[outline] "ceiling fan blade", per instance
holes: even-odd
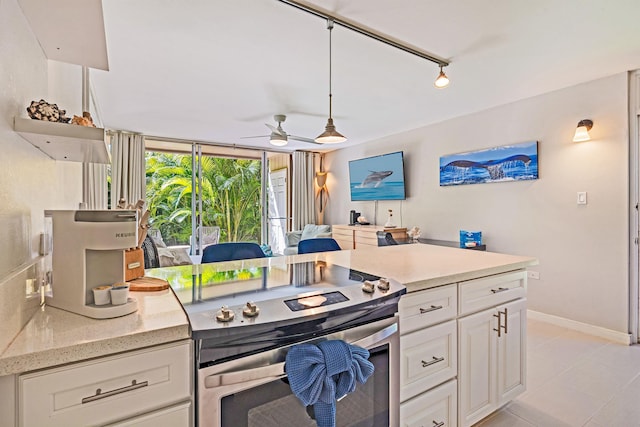
[[[321,143],[319,143],[314,140],[314,139],[303,137],[296,136],[292,135],[288,135],[289,138],[295,140],[303,142],[311,143],[320,145],[324,145]]]
[[[256,136],[250,136],[240,137],[241,139],[256,138],[267,138],[271,136],[269,135],[260,135]]]
[[[264,124],[272,130],[272,132],[273,132],[283,136],[286,136],[286,133],[282,130],[270,124],[266,123]]]

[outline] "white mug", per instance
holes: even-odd
[[[111,301],[112,305],[121,305],[127,303],[128,299],[129,289],[129,283],[117,283],[110,289]]]
[[[98,306],[102,305],[106,305],[111,302],[110,293],[112,286],[108,285],[100,286],[93,288],[94,304]]]

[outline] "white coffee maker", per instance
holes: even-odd
[[[46,296],[46,304],[55,307],[96,319],[114,318],[137,311],[137,301],[131,298],[123,305],[95,305],[93,291],[95,287],[123,282],[125,268],[124,249],[137,247],[137,210],[47,210],[44,215],[52,218],[53,237],[52,264],[52,296]]]

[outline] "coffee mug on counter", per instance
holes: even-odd
[[[111,301],[110,290],[111,292],[112,286],[110,285],[105,285],[103,286],[99,286],[93,289],[94,300],[94,304],[98,306],[103,305],[108,305]]]
[[[121,305],[127,303],[128,299],[129,289],[129,284],[124,282],[122,283],[118,283],[113,286],[110,291],[111,301],[112,305]]]

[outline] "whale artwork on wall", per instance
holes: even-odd
[[[440,158],[440,186],[512,181],[533,180],[538,179],[538,141],[532,141],[518,144],[502,146],[470,152],[447,155]]]
[[[404,153],[401,151],[349,161],[349,180],[351,197],[351,201],[401,200],[406,199],[404,173]]]

